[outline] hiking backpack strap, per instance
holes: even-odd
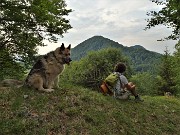
[[[121,88],[122,89],[123,89],[122,84],[121,77],[120,79],[121,75],[120,73],[119,79]]]
[[[123,91],[124,91],[124,88],[120,77],[121,77],[122,74],[119,75],[120,86]]]

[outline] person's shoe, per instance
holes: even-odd
[[[136,98],[135,96],[135,101],[138,102],[143,102],[145,100],[141,99],[138,95]]]

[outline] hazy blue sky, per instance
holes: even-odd
[[[71,24],[73,28],[68,31],[68,33],[64,34],[64,38],[61,38],[58,43],[48,43],[48,46],[39,48],[39,53],[44,54],[52,50],[61,45],[62,41],[67,47],[70,43],[74,47],[85,40],[92,37],[96,35],[100,35],[115,41],[126,46],[132,46],[138,44],[143,46],[147,49],[153,51],[160,52],[158,53],[163,53],[167,45],[170,51],[173,52],[174,46],[176,42],[174,41],[167,41],[161,42],[157,40],[170,35],[171,31],[164,26],[157,26],[146,31],[143,30],[147,24],[146,19],[149,17],[145,14],[149,11],[154,10],[158,10],[162,8],[149,0],[80,0],[67,0],[67,7],[72,9],[73,11],[67,18],[69,19]]]

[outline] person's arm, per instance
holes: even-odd
[[[125,83],[125,87],[129,90],[134,90],[135,89],[135,85],[131,82],[130,82],[126,84]]]
[[[130,83],[125,84],[125,86],[127,89],[128,90],[132,93],[135,97],[138,96],[135,90],[135,86],[132,82],[128,82]]]

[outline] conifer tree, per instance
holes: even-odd
[[[170,54],[168,49],[166,49],[164,54],[162,58],[162,63],[160,67],[160,71],[161,83],[158,83],[162,85],[159,85],[159,92],[160,94],[164,94],[164,92],[171,92],[173,95],[175,91],[174,87],[175,85],[174,81],[173,66],[172,56]]]
[[[180,39],[179,42],[176,44],[175,49],[176,49],[173,55],[173,70],[175,85],[175,94],[180,96]]]

